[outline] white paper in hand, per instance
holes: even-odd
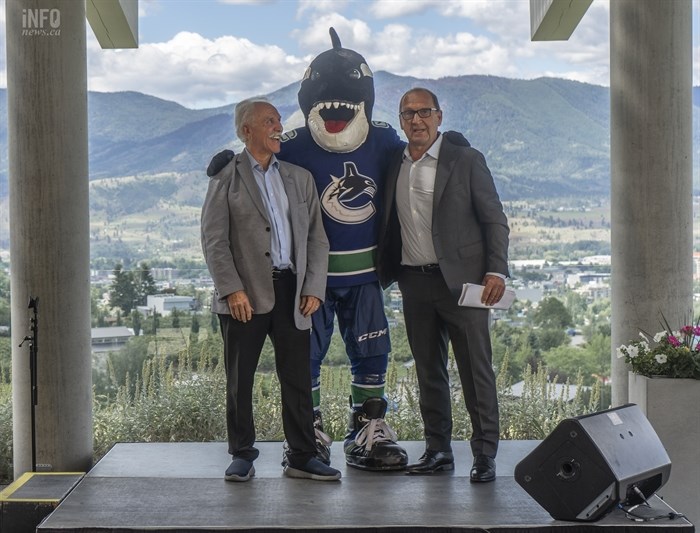
[[[492,306],[488,306],[482,303],[481,299],[483,291],[485,287],[477,284],[465,283],[460,297],[457,303],[462,306],[491,309],[509,309],[515,299],[515,290],[508,288],[506,288],[503,296],[499,302]]]

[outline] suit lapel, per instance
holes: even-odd
[[[299,202],[297,192],[296,185],[296,180],[286,168],[280,163],[279,169],[279,173],[281,177],[287,196],[290,207],[295,204]]]
[[[456,158],[453,150],[450,144],[443,139],[438,158],[438,162],[434,187],[433,202],[433,217],[438,212],[439,204],[448,182],[452,174],[455,164]]]
[[[289,236],[292,240],[293,252],[292,260],[296,262],[297,240],[293,237],[302,233],[298,226],[299,220],[296,211],[297,206],[302,201],[303,195],[299,192],[297,180],[291,171],[280,161],[279,168],[279,172],[287,197],[289,208],[291,230],[293,234]]]
[[[264,205],[260,191],[255,179],[249,159],[245,152],[242,152],[236,156],[236,172],[240,175],[241,180],[248,191],[253,203],[263,216],[267,219],[268,215]]]

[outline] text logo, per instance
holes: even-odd
[[[38,36],[42,37],[49,36],[60,36],[61,14],[59,9],[38,8],[40,9],[22,9],[22,36]]]
[[[358,337],[358,342],[361,342],[370,339],[378,338],[384,336],[386,336],[388,332],[387,328],[384,328],[384,329],[364,334]]]

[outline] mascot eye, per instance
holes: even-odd
[[[361,79],[362,75],[360,71],[356,69],[351,69],[353,70],[348,71],[347,76],[352,79],[356,80]]]
[[[316,71],[312,71],[310,77],[311,80],[315,81],[321,78],[321,76],[320,72]]]

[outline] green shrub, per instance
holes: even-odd
[[[0,484],[6,484],[10,482],[13,476],[12,452],[13,440],[12,427],[13,429],[12,410],[12,394],[9,376],[9,372],[4,366],[0,364]]]
[[[225,372],[217,350],[200,349],[194,361],[189,349],[183,349],[177,358],[162,356],[145,361],[140,373],[132,379],[128,373],[121,383],[112,382],[110,397],[95,394],[93,408],[95,460],[99,460],[116,442],[201,442],[226,440],[225,400],[226,394]],[[573,400],[567,402],[565,393],[555,397],[552,392],[555,383],[549,381],[546,367],[524,371],[524,391],[520,398],[512,397],[507,354],[497,377],[501,425],[501,438],[518,440],[541,439],[548,435],[562,419],[600,410],[600,388],[595,385],[587,395],[580,386]],[[413,367],[392,361],[388,369],[386,390],[389,406],[386,419],[402,440],[423,440],[423,428],[419,407],[417,379]],[[342,440],[347,432],[351,375],[348,366],[323,366],[322,371],[321,405],[324,418],[324,430],[336,441]],[[261,441],[278,441],[284,439],[279,398],[279,382],[274,372],[258,372],[254,389],[254,404],[257,438]],[[0,367],[0,483],[12,479],[12,411],[11,388],[5,379],[6,373]],[[454,440],[469,439],[471,427],[455,367],[451,360],[450,367],[453,404]],[[575,384],[580,385],[582,381],[580,375]],[[116,379],[112,370],[111,379]]]

